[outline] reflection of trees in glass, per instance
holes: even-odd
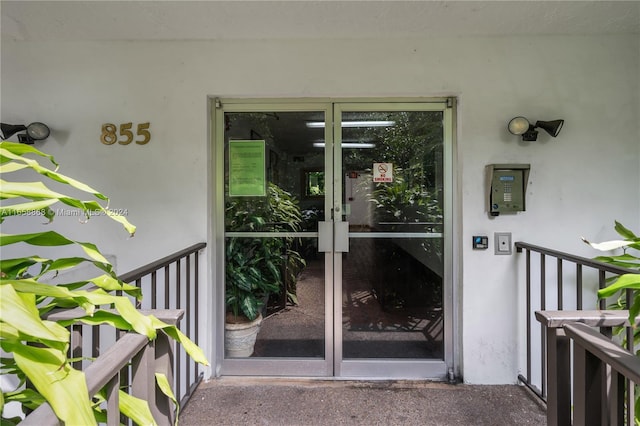
[[[267,112],[252,112],[248,113],[225,113],[225,132],[230,135],[248,139],[274,139],[271,128],[273,122],[279,119],[277,113]]]
[[[359,149],[345,150],[344,162],[353,168],[369,169],[373,162],[391,162],[396,167],[409,170],[410,166],[420,164],[423,169],[420,178],[424,179],[424,183],[429,186],[435,186],[438,182],[437,177],[442,158],[443,130],[443,116],[441,112],[435,112],[415,111],[417,112],[365,113],[346,113],[343,121],[358,120],[372,120],[394,121],[396,125],[389,127],[350,128],[343,128],[343,140],[367,142],[372,142],[376,145],[375,149]]]
[[[348,128],[343,129],[343,140],[356,140],[375,143],[375,149],[359,149],[345,150],[344,164],[348,164],[350,168],[369,170],[374,162],[389,162],[393,164],[394,181],[390,183],[376,183],[370,200],[375,204],[378,222],[397,222],[410,223],[421,222],[442,223],[442,212],[443,116],[441,111],[405,111],[385,113],[345,113],[345,121],[354,120],[375,120],[394,121],[396,125],[388,127]]]
[[[366,117],[361,115],[360,120],[374,120],[395,121],[395,126],[369,128],[359,131],[363,141],[376,143],[375,149],[360,149],[345,153],[345,163],[351,165],[350,160],[358,161],[366,169],[370,169],[374,162],[389,162],[393,164],[393,183],[374,183],[370,198],[375,208],[375,226],[384,231],[407,232],[426,232],[441,233],[443,229],[443,112],[417,111],[415,112],[373,113]],[[384,284],[379,287],[378,296],[381,304],[387,309],[408,309],[426,306],[433,308],[442,305],[442,238],[421,238],[417,239],[406,239],[376,240],[376,251],[380,257],[379,261],[387,264],[382,277]]]

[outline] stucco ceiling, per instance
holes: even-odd
[[[34,40],[196,40],[241,39],[411,37],[430,36],[533,34],[640,34],[640,1],[329,1],[191,1],[187,0],[173,1],[4,1],[0,2],[2,18],[2,39],[27,41]]]

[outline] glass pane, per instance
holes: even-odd
[[[256,339],[255,347],[247,351],[234,350],[236,343],[225,338],[226,357],[324,357],[324,257],[317,253],[317,237],[305,237],[304,232],[318,230],[317,222],[324,219],[324,199],[320,189],[320,175],[312,175],[316,193],[308,195],[305,177],[310,170],[324,171],[324,150],[322,146],[314,146],[314,141],[324,138],[324,129],[309,127],[305,123],[324,121],[324,112],[269,112],[265,113],[225,113],[225,298],[228,322],[238,322],[236,316],[263,317],[259,332],[240,330],[244,340]],[[234,330],[241,327],[234,324],[227,327]],[[232,334],[225,331],[225,337]]]
[[[289,300],[285,309],[280,309],[284,304],[284,300],[272,297],[267,310],[269,314],[266,318],[258,335],[254,356],[267,357],[313,357],[324,358],[325,354],[324,335],[325,292],[324,271],[324,253],[318,253],[315,244],[316,238],[301,238],[290,250],[299,252],[303,257],[306,263],[305,267],[297,273],[295,282],[290,274],[291,280],[288,284],[289,292],[295,295],[296,304]]]
[[[416,358],[443,359],[443,212],[443,112],[422,111],[418,112],[351,112],[343,114],[342,122],[343,189],[344,219],[350,223],[350,249],[343,261],[343,358]]]

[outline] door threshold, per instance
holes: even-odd
[[[392,379],[352,378],[330,377],[294,377],[266,376],[221,376],[221,377],[204,380],[200,384],[199,388],[207,388],[215,386],[283,386],[306,387],[345,387],[368,388],[401,389],[419,389],[423,388],[440,389],[449,389],[456,386],[447,382],[434,379],[402,379],[398,380]]]

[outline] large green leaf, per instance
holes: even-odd
[[[51,297],[63,299],[69,299],[89,313],[93,312],[95,305],[102,304],[94,302],[101,301],[105,303],[110,303],[109,299],[101,298],[99,293],[92,293],[73,291],[61,286],[57,286],[42,284],[32,279],[26,279],[14,280],[0,279],[0,285],[3,289],[6,287],[12,287],[18,292],[26,294],[32,294],[38,296]],[[86,296],[91,296],[91,300]]]
[[[133,291],[135,287],[119,282],[116,277],[111,264],[96,261],[81,257],[76,257],[62,258],[53,260],[36,256],[30,256],[13,259],[4,259],[0,260],[0,269],[4,274],[4,278],[17,278],[21,277],[29,267],[38,264],[41,266],[40,271],[35,276],[36,280],[40,279],[46,273],[57,273],[64,270],[73,268],[84,263],[90,263],[100,270],[106,272],[111,279],[121,283],[121,288],[111,288],[120,290],[127,289]],[[108,288],[116,286],[109,280]],[[103,277],[95,277],[96,281],[103,280]],[[83,284],[87,284],[91,280],[86,280]],[[97,281],[96,285],[100,285]]]
[[[78,321],[91,325],[108,324],[127,331],[134,329],[133,324],[137,324],[139,319],[142,323],[139,326],[144,333],[136,332],[146,335],[149,339],[154,339],[156,335],[155,330],[161,330],[169,336],[180,343],[184,348],[187,354],[195,361],[208,366],[208,362],[201,348],[194,343],[175,326],[163,322],[152,315],[144,316],[134,309],[131,311],[126,310],[125,315],[119,315],[108,311],[98,310],[91,316],[82,317],[74,320],[62,321],[60,323],[66,326],[70,325]],[[147,333],[147,327],[152,329],[154,333]],[[121,297],[120,300],[124,300],[128,302],[128,299]]]
[[[22,278],[23,276],[31,266],[41,263],[48,262],[48,259],[44,259],[36,256],[27,257],[12,259],[0,259],[0,270],[3,278]]]
[[[5,206],[0,206],[0,219],[8,216],[12,216],[21,215],[31,212],[38,211],[42,211],[58,201],[49,199],[45,200],[34,201]]]
[[[96,245],[91,243],[85,242],[74,242],[79,245],[80,245],[87,255],[89,255],[92,260],[106,264],[110,262],[101,254]]]
[[[10,340],[21,341],[21,336],[19,330],[9,324],[0,322],[0,339],[5,340]]]
[[[640,259],[628,254],[617,256],[598,256],[593,259],[606,263],[626,268],[635,269],[640,269]]]
[[[73,268],[77,266],[86,262],[91,263],[99,269],[105,272],[109,273],[113,273],[113,267],[108,263],[100,262],[81,257],[69,257],[65,258],[61,258],[53,260],[47,263],[45,272],[50,272],[55,271],[57,272]]]
[[[40,151],[32,146],[27,144],[4,141],[5,142],[0,142],[0,162],[5,164],[8,160],[7,153],[14,154],[9,158],[13,158],[15,156],[21,156],[27,154],[32,154],[44,157],[49,159],[51,163],[58,167],[58,163],[57,163],[52,155],[46,154]]]
[[[104,274],[100,276],[89,280],[88,281],[103,289],[107,291],[123,291],[128,294],[135,297],[139,300],[143,299],[142,298],[142,289],[122,282],[112,276],[107,274]]]
[[[8,162],[0,164],[0,174],[4,174],[12,172],[21,170],[27,168],[28,166],[24,164],[19,164],[15,162],[11,161],[12,162]]]
[[[245,316],[251,320],[253,320],[258,317],[259,311],[259,307],[257,298],[253,294],[249,294],[241,299],[240,303],[240,307]]]
[[[107,210],[96,201],[84,201],[50,190],[41,182],[9,182],[0,180],[0,199],[9,199],[23,197],[34,201],[31,203],[25,203],[6,206],[3,208],[2,217],[7,216],[23,214],[30,212],[42,211],[45,216],[51,221],[55,215],[49,208],[49,206],[59,202],[80,210],[88,221],[92,212],[101,212],[107,215]]]
[[[173,402],[176,408],[175,417],[175,425],[178,426],[179,410],[179,404],[177,400],[169,383],[168,379],[165,374],[155,372],[156,381],[160,390]]]
[[[124,216],[109,209],[108,206],[103,206],[95,201],[83,201],[49,189],[41,182],[9,182],[1,180],[0,183],[0,199],[6,199],[23,197],[31,200],[38,204],[30,203],[25,203],[7,206],[3,206],[0,212],[0,220],[5,216],[9,216],[21,214],[30,211],[44,211],[44,215],[50,220],[52,220],[54,213],[49,207],[57,202],[60,202],[83,211],[87,219],[91,217],[90,212],[98,212],[121,224],[132,236],[135,232],[135,226],[130,223]],[[78,186],[83,184],[77,183],[71,186]],[[97,196],[100,193],[90,192]],[[71,184],[69,181],[62,182]]]
[[[135,424],[140,425],[154,425],[157,423],[154,420],[147,401],[134,397],[130,395],[121,389],[118,389],[118,400],[120,413],[134,421]],[[94,397],[95,402],[94,409],[96,420],[102,424],[107,424],[107,414],[101,407],[107,402],[105,389],[101,389]]]
[[[618,221],[615,221],[615,225],[614,228],[617,233],[621,236],[626,239],[636,239],[638,238],[632,231],[628,229]]]
[[[82,290],[73,291],[61,286],[53,286],[39,283],[31,279],[25,279],[21,280],[0,280],[0,285],[3,287],[10,285],[18,291],[25,293],[31,293],[35,295],[69,300],[81,307],[90,315],[94,312],[95,306],[108,305],[113,304],[121,316],[139,333],[145,335],[151,339],[155,338],[155,332],[150,319],[135,309],[131,302],[127,297],[110,295],[101,290],[95,290],[90,292]]]
[[[32,389],[28,388],[24,388],[22,389],[4,394],[6,402],[18,402],[22,404],[27,408],[33,410],[40,406],[40,405],[46,401],[41,394]]]
[[[40,319],[35,303],[35,298],[31,295],[20,296],[11,283],[0,285],[0,323],[2,327],[9,326],[19,331],[21,335],[30,336],[32,341],[60,342],[64,348],[69,339],[69,332],[63,327],[51,322],[46,322]]]
[[[629,309],[629,320],[630,324],[635,324],[635,320],[640,313],[640,292],[636,291],[633,300]]]
[[[15,361],[10,357],[0,357],[0,365],[2,369],[0,372],[0,374],[7,374],[4,372],[11,370],[15,365]]]
[[[48,246],[46,247],[73,245],[74,244],[79,245],[83,250],[92,260],[105,264],[109,264],[109,262],[100,252],[95,244],[86,242],[79,242],[71,240],[60,234],[54,231],[45,231],[45,232],[25,234],[0,234],[0,246],[21,243],[38,246]]]
[[[129,222],[123,215],[114,212],[114,211],[106,209],[102,212],[104,213],[113,220],[119,223],[128,231],[131,236],[134,236],[136,229],[136,227]]]
[[[129,299],[122,296],[113,298],[115,299],[115,307],[118,312],[126,321],[130,323],[133,329],[138,333],[146,336],[150,339],[155,339],[156,335],[156,330],[153,326],[153,321],[149,316],[143,315],[134,307]]]
[[[640,274],[626,274],[620,276],[615,282],[615,283],[606,287],[602,289],[598,290],[598,298],[606,298],[612,296],[621,290],[629,289],[636,290],[640,290]]]
[[[127,297],[123,296],[115,296],[105,293],[101,290],[97,290],[90,292],[79,290],[71,293],[73,293],[75,297],[84,298],[90,303],[96,306],[107,305],[113,304],[119,315],[138,333],[146,336],[150,339],[155,339],[156,333],[151,318],[142,314],[135,308]],[[93,310],[87,313],[93,315]]]
[[[86,316],[76,319],[57,321],[61,325],[67,327],[79,321],[85,324],[94,326],[106,324],[120,330],[129,331],[133,330],[131,324],[124,319],[120,314],[102,310],[97,310],[90,316]]]
[[[209,365],[208,361],[205,356],[201,348],[194,343],[175,326],[164,323],[151,314],[149,317],[152,322],[154,329],[161,330],[164,332],[170,337],[177,341],[182,345],[186,352],[195,362],[205,365]]]
[[[134,397],[121,390],[119,392],[119,408],[122,414],[133,420],[135,424],[144,426],[157,425],[150,410],[148,403],[145,400]]]
[[[93,211],[99,211],[124,226],[132,236],[135,232],[135,227],[127,221],[125,217],[108,209],[108,205],[104,207],[95,201],[84,201],[50,190],[41,182],[3,182],[0,189],[0,198],[12,198],[17,196],[24,197],[39,201],[46,199],[53,199],[88,212]],[[49,158],[52,163],[56,164],[52,156],[45,154],[34,148],[9,142],[0,142],[0,161],[4,164],[11,160],[16,164],[7,167],[11,171],[27,167],[57,182],[65,184],[92,195],[98,199],[109,202],[109,198],[89,186],[72,178],[43,167],[35,160],[24,157],[24,154],[33,154]]]
[[[17,364],[25,373],[31,382],[42,396],[46,398],[58,418],[68,425],[88,425],[95,424],[95,419],[92,412],[84,374],[70,367],[66,361],[65,353],[49,348],[42,348],[24,345],[18,342],[13,343],[3,342],[3,349],[12,352]]]
[[[2,157],[6,157],[6,153],[8,152],[15,155],[21,156],[25,154],[32,154],[37,155],[48,158],[57,168],[58,164],[52,155],[46,154],[30,145],[25,144],[21,143],[11,142],[4,141],[6,142],[0,142],[0,154]],[[7,162],[6,158],[2,158],[2,163]]]
[[[62,198],[66,197],[65,195],[48,189],[41,181],[31,182],[9,182],[0,179],[0,196],[7,198],[22,197],[33,199],[53,199],[54,202]]]
[[[0,155],[15,161],[24,163],[25,164],[38,173],[58,182],[69,185],[84,192],[89,193],[102,200],[106,201],[110,200],[106,196],[100,193],[89,186],[72,178],[66,176],[41,166],[36,160],[31,159],[9,152],[3,144],[0,148]],[[29,152],[36,153],[37,149]]]
[[[0,234],[0,246],[3,246],[18,243],[25,243],[38,246],[63,246],[75,243],[55,231],[46,231],[44,232],[25,234]]]

